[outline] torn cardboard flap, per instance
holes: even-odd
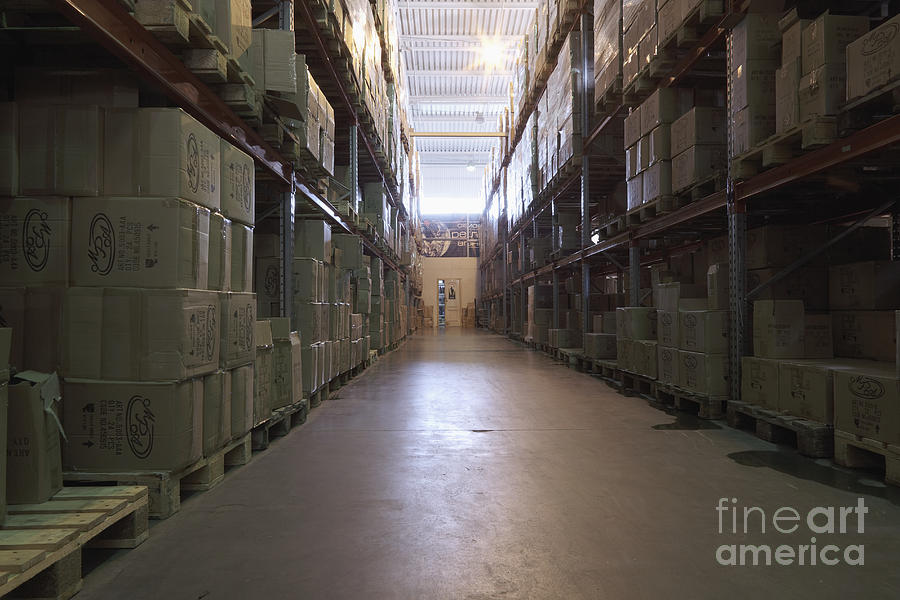
[[[35,371],[23,371],[16,374],[15,379],[26,381],[38,386],[44,412],[50,415],[55,422],[63,438],[68,441],[62,425],[54,408],[54,403],[62,400],[59,380],[56,373],[43,373]]]

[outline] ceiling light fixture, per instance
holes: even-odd
[[[487,71],[500,70],[506,60],[506,48],[498,39],[489,37],[481,38],[480,57],[482,63]]]
[[[475,167],[473,163],[470,161],[469,161],[466,167],[466,170],[469,172],[473,172],[475,171]]]

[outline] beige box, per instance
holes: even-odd
[[[256,282],[255,289],[257,295],[258,317],[263,318],[277,317],[280,313],[281,277],[280,267],[281,261],[278,257],[268,257],[262,258],[256,257],[254,273]]]
[[[706,107],[695,107],[673,122],[671,126],[671,155],[676,156],[694,145],[703,144],[724,145],[726,141],[726,132],[725,109]]]
[[[679,345],[679,321],[677,312],[659,310],[657,314],[657,340],[660,346],[677,348]]]
[[[305,257],[313,258],[321,262],[331,263],[332,257],[331,229],[329,224],[322,220],[304,220],[298,222],[295,229],[295,258]]]
[[[203,378],[203,388],[204,392],[202,428],[203,438],[203,456],[208,457],[226,445],[231,439],[231,377],[224,371],[218,371]]]
[[[20,194],[28,196],[96,196],[101,193],[104,170],[102,162],[104,109],[94,106],[57,106],[19,103],[18,109],[19,125],[19,182]]]
[[[900,74],[900,22],[900,14],[884,23],[869,33],[848,44],[846,50],[847,72],[847,99],[851,100],[864,96],[897,78]],[[0,181],[2,181],[2,172],[0,172]]]
[[[809,25],[810,21],[806,19],[800,19],[795,21],[782,32],[782,41],[781,64],[786,65],[794,61],[798,61],[802,66],[802,31]]]
[[[66,285],[68,281],[68,272],[70,245],[71,204],[70,198],[56,197],[13,198],[0,200],[0,282],[4,285],[32,285],[37,284]]]
[[[679,351],[679,361],[678,370],[680,378],[680,385],[685,389],[710,396],[723,396],[729,394],[729,379],[728,356],[719,354],[707,354],[695,352]]]
[[[255,172],[252,158],[225,140],[220,140],[220,156],[221,164],[220,171],[222,211],[227,218],[251,226],[255,225]]]
[[[67,379],[64,386],[63,426],[69,441],[64,447],[63,460],[66,471],[112,471],[157,470],[176,471],[198,460],[202,455],[203,383],[201,378],[178,382],[114,382],[79,379]]]
[[[584,348],[585,356],[596,359],[616,359],[616,337],[614,334],[600,333],[589,333],[583,335]]]
[[[0,196],[12,197],[19,194],[19,161],[18,138],[18,108],[15,102],[0,102]]]
[[[208,274],[208,288],[212,290],[227,291],[231,289],[232,263],[232,231],[231,222],[220,214],[212,212],[210,219]]]
[[[758,300],[753,303],[753,347],[754,355],[761,358],[803,358],[805,354],[804,332],[805,328],[805,314],[802,300]]]
[[[319,288],[323,266],[321,262],[311,258],[295,258],[293,261],[293,296],[295,302],[317,302],[321,297],[318,287]]]
[[[778,66],[777,61],[769,60],[761,60],[739,64],[732,74],[733,98],[732,113],[751,105],[757,114],[775,115],[775,71]]]
[[[651,379],[656,379],[658,374],[658,345],[656,341],[639,340],[633,342],[632,355],[632,367],[635,372]]]
[[[143,108],[139,109],[112,109],[107,111],[104,146],[104,179],[103,194],[107,196],[123,196],[176,197],[191,201],[214,210],[220,210],[220,139],[197,120],[179,108]]]
[[[8,404],[6,426],[6,505],[44,503],[62,487],[60,436],[57,417],[59,410],[59,381],[56,375],[30,371],[18,374],[8,385]]]
[[[216,20],[215,35],[227,46],[229,58],[237,59],[248,50],[252,42],[252,17],[250,0],[215,0],[215,8]]]
[[[256,343],[254,369],[253,420],[253,426],[260,424],[271,416],[273,405],[274,365],[274,345],[269,321],[255,321],[254,326],[254,338]]]
[[[897,308],[900,304],[900,263],[885,261],[871,261],[832,266],[829,270],[829,308],[836,309],[876,310]]]
[[[250,432],[253,425],[253,401],[254,365],[250,364],[226,371],[230,378],[231,424],[231,431],[232,439],[237,439]]]
[[[221,310],[220,330],[221,334],[220,343],[220,367],[224,369],[230,369],[254,362],[256,347],[254,335],[254,330],[256,319],[256,301],[255,294],[246,293],[223,292],[219,294]]]
[[[730,324],[729,311],[679,311],[679,333],[678,337],[680,349],[711,354],[727,354]]]
[[[663,346],[660,344],[657,349],[658,354],[657,361],[657,375],[660,382],[672,385],[680,385],[679,368],[680,361],[679,358],[679,351],[673,347]]]
[[[826,241],[825,231],[822,227],[800,226],[777,226],[772,225],[752,229],[747,232],[747,254],[746,261],[747,269],[758,269],[787,266]]]
[[[240,292],[250,292],[253,288],[253,228],[233,221],[231,225],[232,249],[231,272],[231,291]]]
[[[636,144],[626,149],[626,180],[629,180],[635,177],[640,171],[638,156],[638,145]]]
[[[637,145],[637,151],[638,171],[646,171],[650,165],[650,146],[649,135],[645,135],[640,138]]]
[[[804,357],[810,359],[829,359],[834,357],[833,335],[832,322],[832,315],[827,313],[815,314],[811,314],[807,312],[804,319]]]
[[[775,410],[779,410],[780,389],[779,368],[780,361],[763,358],[742,356],[741,383],[741,401]]]
[[[730,310],[730,302],[729,269],[728,263],[717,263],[709,266],[707,273],[708,306],[709,310]]]
[[[669,161],[672,157],[671,125],[664,124],[653,129],[647,136],[648,146],[649,164],[652,165],[660,161]]]
[[[775,131],[775,111],[763,106],[755,106],[751,105],[734,113],[732,117],[733,135],[732,143],[734,156],[740,155],[751,150],[773,135]]]
[[[307,398],[317,390],[320,385],[318,379],[318,354],[316,346],[304,345],[301,348],[301,364],[302,374],[301,381],[303,394]]]
[[[799,88],[801,78],[799,57],[788,63],[784,63],[782,67],[777,70],[775,75],[776,105],[775,115],[776,119],[776,133],[785,132],[800,124],[800,111]]]
[[[644,173],[639,173],[637,176],[627,181],[626,187],[627,199],[627,209],[630,210],[638,207],[643,203],[644,195]]]
[[[802,73],[807,74],[826,64],[835,64],[844,65],[846,60],[846,49],[847,45],[869,32],[869,22],[868,17],[835,15],[826,12],[810,23],[802,30]]]
[[[73,205],[71,255],[71,284],[78,286],[107,286],[205,289],[208,282],[209,210],[177,198],[81,198]]]
[[[290,324],[288,319],[284,318],[271,319],[274,345],[274,383],[272,407],[275,409],[302,402],[302,372],[301,339],[299,333],[290,331]]]
[[[616,336],[621,339],[642,340],[657,340],[657,312],[655,308],[637,307],[625,307],[616,309]]]
[[[601,314],[593,315],[593,333],[616,334],[616,315],[615,311],[603,311]],[[552,310],[543,311],[548,318],[552,315]],[[543,324],[549,324],[549,320],[545,320]]]
[[[679,115],[680,90],[673,88],[659,88],[640,105],[641,135],[648,135],[654,128],[664,124],[671,124]]]
[[[661,161],[649,167],[644,173],[643,184],[643,202],[648,203],[662,197],[672,195],[672,161]]]
[[[837,115],[845,100],[847,75],[845,65],[834,63],[828,63],[806,74],[801,77],[798,90],[799,104],[799,116],[800,122],[804,122],[814,117]]]
[[[2,524],[6,517],[7,511],[6,477],[7,469],[7,454],[4,452],[0,458],[0,470],[4,475],[0,480],[0,524]],[[4,423],[8,423],[8,384],[6,381],[9,373],[7,369],[4,375],[4,381],[0,383],[0,417]],[[0,448],[7,448],[8,427],[0,428]]]
[[[781,37],[781,33],[778,25],[780,14],[774,13],[755,13],[747,14],[741,22],[734,27],[732,44],[733,50],[732,65],[744,65],[747,61],[764,60],[778,60],[778,43]]]
[[[707,305],[705,288],[701,285],[685,284],[677,282],[663,283],[654,286],[654,290],[656,309],[676,313],[681,309],[690,310],[700,310],[705,309]]]
[[[63,306],[63,300],[66,287],[53,287],[34,287],[0,288],[0,322],[12,329],[12,338],[10,360],[9,364],[15,367],[17,371],[30,370],[42,372],[55,372],[61,367],[61,338]]]
[[[812,266],[795,270],[790,276],[768,286],[753,296],[758,299],[789,299],[802,300],[806,309],[811,310],[824,310],[828,308],[829,273],[824,267]],[[750,269],[747,273],[747,290],[749,291],[770,280],[781,271],[781,268]]]
[[[299,302],[295,300],[293,307],[293,328],[300,333],[302,339],[311,345],[323,341],[325,337],[325,327],[323,319],[323,308],[330,308],[330,305],[323,303],[313,303]]]
[[[892,444],[900,444],[900,381],[896,377],[894,365],[889,363],[873,363],[851,369],[834,371],[834,422],[836,430]]]
[[[617,366],[619,370],[630,371],[634,371],[632,355],[634,343],[632,340],[628,339],[617,338]]]
[[[253,29],[252,34],[252,41],[250,50],[257,65],[257,87],[266,91],[286,93],[297,93],[296,61],[294,32],[289,30],[263,29]]]
[[[63,318],[63,376],[87,379],[150,381],[180,380],[214,372],[219,364],[219,299],[217,293],[195,290],[164,290],[129,288],[98,288],[76,287],[66,291]]]
[[[833,424],[834,420],[834,373],[840,366],[833,361],[784,361],[779,364],[779,410],[789,414],[822,423]]]
[[[681,0],[670,0],[662,5],[658,5],[657,22],[659,38],[660,42],[664,42],[678,30],[682,23],[681,4]]]
[[[724,145],[694,145],[677,155],[672,162],[672,191],[678,192],[717,175],[726,167],[726,149]]]
[[[839,357],[883,361],[894,361],[896,357],[896,335],[894,311],[842,311],[832,311],[833,345],[834,355]]]

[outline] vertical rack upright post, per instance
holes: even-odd
[[[592,111],[589,90],[593,82],[592,61],[589,57],[593,51],[593,19],[587,11],[582,11],[580,16],[581,22],[581,59],[582,57],[580,98],[581,108],[581,132],[582,140],[587,140],[590,135],[590,123],[589,116]],[[581,186],[581,251],[585,250],[591,243],[590,190],[590,153],[588,149],[582,149]],[[586,334],[592,330],[589,322],[590,290],[590,266],[586,260],[581,260],[582,284],[582,333]]]

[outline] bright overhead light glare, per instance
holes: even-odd
[[[499,70],[503,65],[505,61],[505,49],[502,43],[494,38],[486,37],[481,39],[480,57],[482,63],[487,70]]]
[[[475,167],[473,163],[471,162],[469,162],[466,167],[466,170],[469,172],[473,172],[475,171]]]

